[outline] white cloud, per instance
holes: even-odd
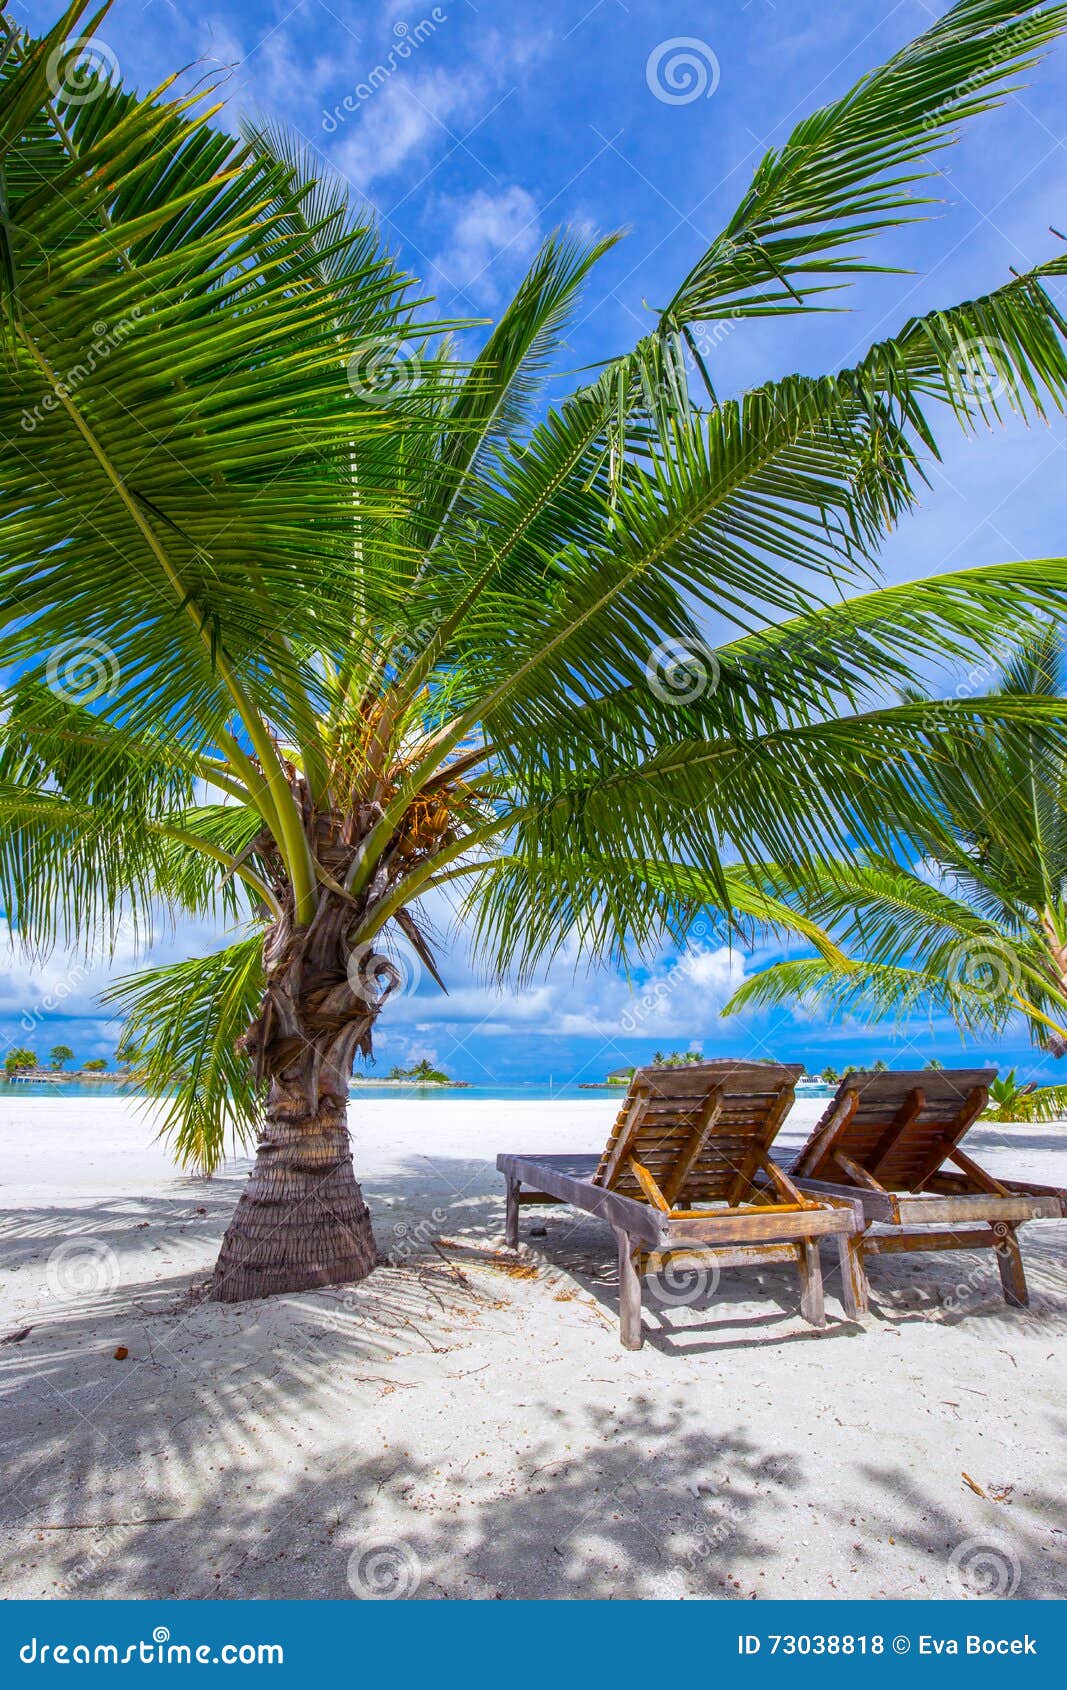
[[[724,949],[691,951],[665,960],[632,986],[613,973],[575,969],[573,954],[561,957],[540,983],[518,991],[467,981],[446,994],[437,993],[425,978],[418,993],[390,998],[380,1023],[382,1034],[404,1035],[407,1030],[465,1038],[475,1033],[481,1038],[513,1038],[535,1032],[539,1036],[565,1037],[679,1039],[694,1047],[718,1025],[720,1009],[744,979],[744,962],[737,953]],[[454,964],[445,962],[445,979],[456,977]]]
[[[238,112],[269,109],[291,114],[327,93],[337,79],[337,59],[326,55],[314,56],[306,44],[285,28],[276,28],[260,40],[248,44],[222,19],[210,16],[202,20],[196,39],[200,60],[210,80],[222,80],[219,91]]]
[[[479,106],[483,88],[476,78],[453,75],[440,69],[418,74],[395,74],[348,117],[342,109],[340,117],[345,126],[331,153],[333,162],[358,191],[364,191],[374,182],[391,174],[426,151],[434,139],[452,146],[454,125],[468,122]]]
[[[0,1037],[9,1039],[19,1032],[28,1035],[54,1018],[101,1020],[100,993],[117,977],[140,969],[207,954],[221,945],[228,938],[220,925],[187,921],[175,932],[161,930],[151,948],[147,950],[130,925],[120,932],[113,957],[77,955],[57,949],[45,957],[35,956],[19,938],[4,930],[0,935]]]
[[[465,200],[442,201],[440,208],[450,225],[450,242],[435,260],[436,267],[450,284],[462,288],[477,285],[480,293],[491,298],[497,291],[491,272],[498,263],[514,262],[529,257],[539,242],[539,213],[533,197],[519,185],[513,184],[498,192],[479,190]]]

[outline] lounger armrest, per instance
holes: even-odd
[[[822,1181],[793,1175],[794,1183],[805,1193],[828,1200],[837,1199],[846,1199],[859,1206],[868,1225],[873,1219],[899,1225],[900,1213],[897,1197],[891,1192],[877,1192],[848,1185]]]
[[[1035,1183],[1009,1180],[1000,1181],[1010,1193],[1016,1194],[1051,1198],[1058,1202],[1062,1216],[1067,1217],[1067,1189],[1053,1187]]]

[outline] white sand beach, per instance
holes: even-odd
[[[137,1106],[124,1099],[5,1098],[0,1104],[0,1376],[3,1426],[2,1587],[6,1597],[624,1598],[953,1597],[972,1589],[1027,1598],[1063,1595],[1067,1536],[1063,1511],[1067,1222],[1032,1223],[1021,1235],[1033,1302],[1027,1311],[1006,1308],[990,1252],[883,1258],[872,1264],[872,1308],[866,1330],[843,1317],[832,1255],[825,1254],[829,1327],[816,1333],[800,1320],[796,1277],[774,1267],[724,1273],[717,1291],[693,1304],[660,1309],[647,1294],[645,1348],[628,1354],[617,1341],[614,1241],[608,1228],[563,1209],[523,1211],[523,1271],[500,1259],[504,1206],[495,1153],[599,1149],[618,1100],[491,1103],[458,1095],[424,1102],[359,1097],[351,1105],[357,1160],[385,1264],[362,1286],[224,1308],[196,1300],[249,1164],[242,1160],[209,1182],[176,1173]],[[985,1126],[971,1133],[967,1148],[995,1173],[1067,1186],[1067,1127]],[[823,1104],[799,1103],[779,1143],[797,1144]]]

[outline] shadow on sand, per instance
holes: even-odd
[[[5,1425],[3,1509],[7,1590],[58,1596],[214,1597],[745,1597],[789,1593],[870,1594],[872,1544],[906,1547],[920,1595],[955,1596],[950,1557],[973,1535],[976,1505],[993,1541],[1008,1544],[1005,1595],[1048,1596],[1062,1577],[1047,1550],[1058,1498],[1029,1491],[1026,1512],[965,1496],[955,1514],[933,1498],[895,1450],[864,1467],[865,1512],[855,1513],[824,1480],[825,1453],[785,1454],[746,1424],[746,1392],[775,1393],[775,1356],[804,1348],[815,1368],[848,1337],[856,1370],[887,1365],[883,1352],[833,1307],[830,1330],[814,1334],[798,1320],[796,1278],[774,1268],[726,1274],[714,1295],[648,1314],[646,1350],[632,1357],[616,1346],[613,1237],[589,1217],[545,1211],[545,1237],[525,1240],[523,1276],[491,1262],[500,1241],[504,1200],[486,1162],[420,1157],[367,1185],[384,1265],[364,1285],[234,1307],[195,1300],[244,1177],[240,1165],[213,1181],[175,1180],[175,1195],[8,1214],[0,1237],[6,1274],[36,1276],[42,1290],[25,1338],[0,1348]],[[971,1320],[991,1334],[991,1390],[1008,1375],[999,1333],[1063,1325],[1067,1288],[1048,1235],[1028,1231],[1034,1313],[1005,1312],[986,1255],[878,1263],[874,1326]],[[57,1248],[88,1249],[89,1283],[47,1281]],[[943,1284],[973,1277],[966,1303],[946,1311]],[[833,1561],[818,1563],[808,1545],[816,1528]],[[805,1411],[792,1396],[779,1406],[787,1419]],[[565,1329],[578,1349],[553,1343]],[[829,1256],[828,1295],[837,1294]]]

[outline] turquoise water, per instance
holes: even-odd
[[[505,1101],[518,1100],[539,1101],[602,1098],[625,1095],[625,1088],[583,1090],[575,1083],[557,1084],[542,1083],[523,1085],[485,1084],[453,1088],[366,1084],[353,1088],[350,1094],[352,1100],[448,1100],[468,1099]],[[48,1100],[123,1097],[139,1101],[142,1094],[133,1086],[107,1081],[98,1083],[0,1083],[0,1100],[44,1099]]]
[[[625,1087],[584,1089],[574,1082],[559,1083],[544,1082],[519,1085],[487,1083],[460,1088],[362,1085],[354,1087],[350,1095],[353,1100],[456,1100],[529,1101],[533,1102],[607,1099],[625,1096]],[[137,1088],[113,1081],[96,1083],[16,1083],[0,1082],[0,1099],[118,1098],[140,1099]],[[800,1091],[799,1097],[828,1097],[832,1095],[832,1087]]]

